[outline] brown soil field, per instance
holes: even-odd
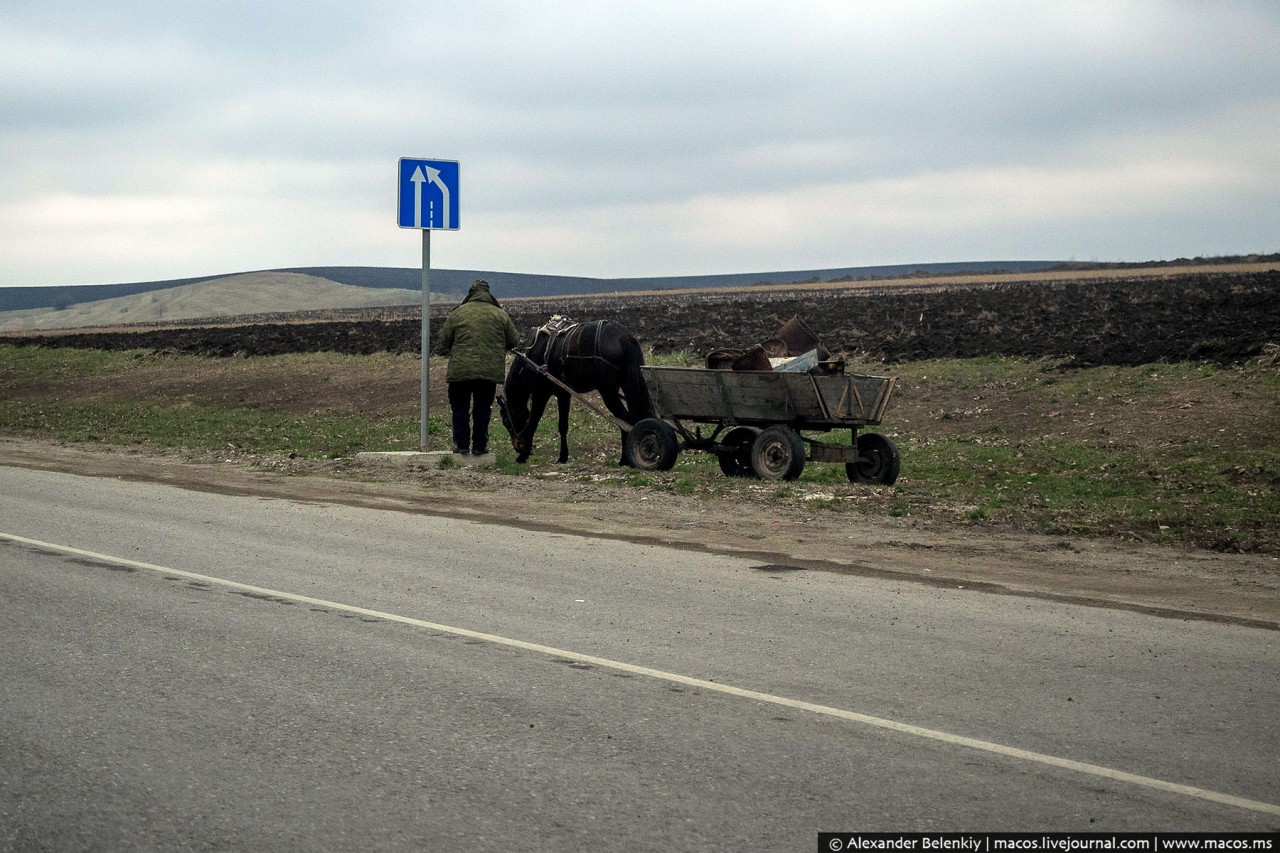
[[[534,327],[558,312],[582,321],[611,320],[623,326],[654,351],[704,353],[717,348],[746,346],[762,339],[793,315],[803,318],[829,350],[887,364],[938,358],[965,358],[989,355],[1065,358],[1080,366],[1129,365],[1189,360],[1231,365],[1261,355],[1267,346],[1280,343],[1280,269],[1257,266],[1088,272],[978,278],[968,277],[681,292],[673,291],[555,299],[511,300],[505,304],[519,328]],[[110,349],[145,349],[220,356],[329,351],[354,354],[417,352],[420,345],[420,309],[414,305],[394,308],[247,318],[173,327],[82,330],[1,335],[0,342]],[[433,330],[450,306],[433,306]]]

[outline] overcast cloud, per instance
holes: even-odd
[[[537,2],[505,0],[418,2],[50,2],[6,0],[0,17],[0,286],[138,281],[295,266],[420,264],[419,235],[396,227],[396,164],[404,155],[461,161],[461,231],[432,235],[433,266],[610,277],[748,272],[938,261],[1014,259],[1139,260],[1280,250],[1280,2],[1142,1],[879,2]]]

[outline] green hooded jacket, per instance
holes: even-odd
[[[450,357],[446,375],[446,381],[485,380],[500,383],[505,379],[506,351],[520,344],[520,337],[511,319],[491,294],[487,282],[478,279],[472,286],[465,300],[448,315],[437,339],[436,352]]]

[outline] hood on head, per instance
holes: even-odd
[[[466,297],[463,301],[463,304],[474,301],[482,301],[496,306],[499,302],[491,295],[489,283],[482,279],[477,279],[472,285]]]

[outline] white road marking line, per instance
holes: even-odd
[[[134,568],[143,569],[251,593],[295,601],[484,641],[737,697],[840,719],[952,745],[965,747],[1016,759],[1261,813],[1280,816],[1280,805],[1144,776],[1107,767],[1018,748],[837,708],[775,695],[545,645],[287,592],[271,589],[0,532],[0,539]]]

